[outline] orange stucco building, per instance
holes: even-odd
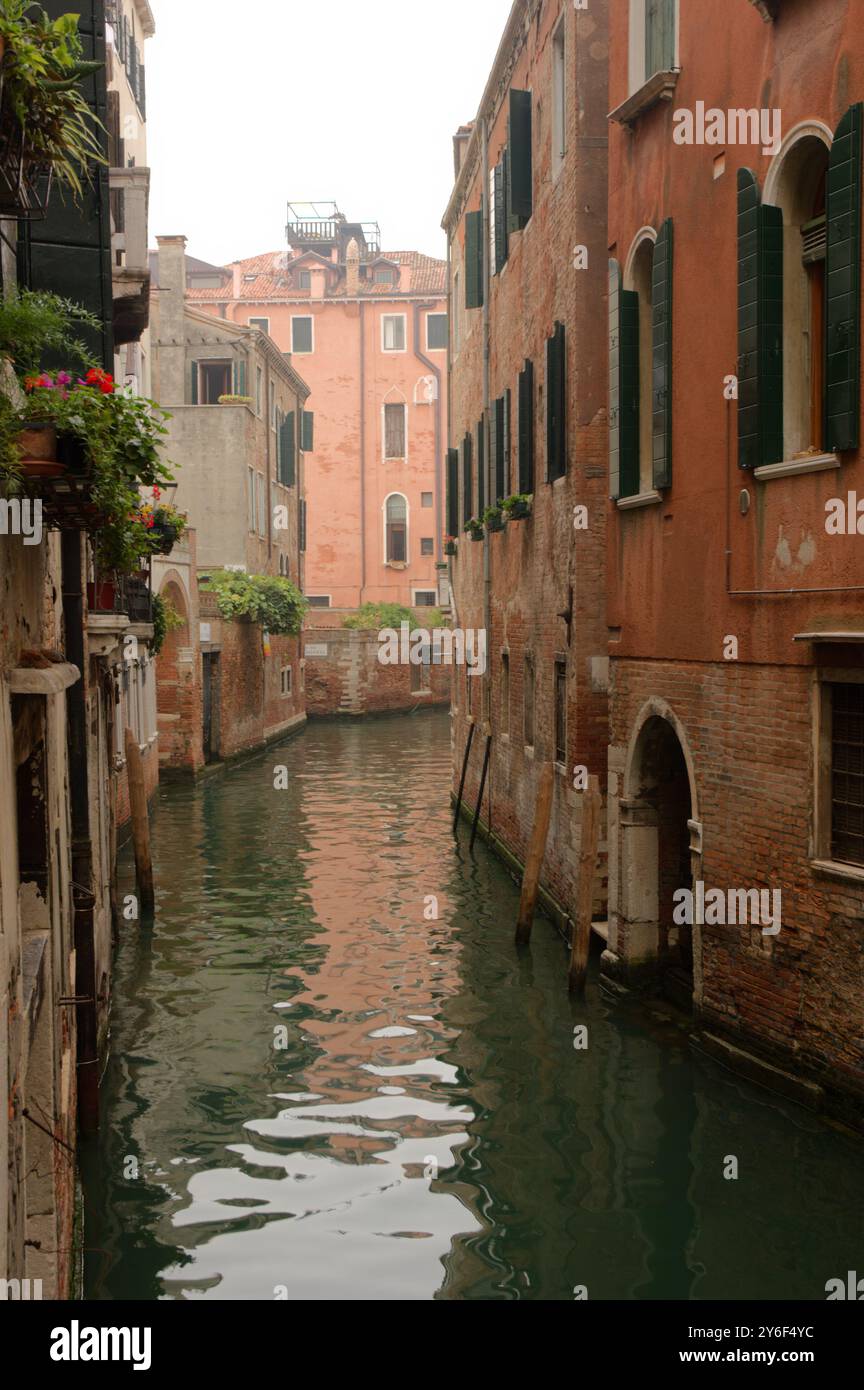
[[[366,602],[396,602],[412,606],[434,606],[438,603],[436,563],[441,557],[444,525],[441,462],[446,439],[446,263],[414,252],[381,252],[377,226],[350,222],[332,204],[289,207],[288,248],[187,277],[187,299],[215,314],[266,331],[310,385],[315,407],[305,441],[307,515],[305,592],[315,607],[355,608]]]

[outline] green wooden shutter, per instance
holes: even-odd
[[[246,362],[243,358],[234,360],[232,368],[232,385],[233,393],[238,396],[246,396]]]
[[[482,415],[477,425],[477,451],[478,499],[478,515],[482,515],[486,505],[486,456],[485,433],[485,421]]]
[[[283,427],[284,434],[283,443],[283,472],[285,485],[289,487],[294,486],[296,479],[296,421],[295,412],[291,411],[286,415]]]
[[[506,187],[504,159],[495,166],[494,173],[494,256],[495,272],[500,273],[506,263],[508,254]]]
[[[53,292],[89,309],[100,323],[98,329],[81,329],[80,338],[106,370],[114,371],[114,305],[113,301],[108,156],[109,149],[104,10],[103,0],[83,0],[71,7],[66,0],[42,0],[42,6],[53,21],[73,9],[79,16],[78,25],[84,60],[99,63],[99,68],[82,79],[79,90],[101,126],[95,129],[105,157],[105,165],[91,164],[78,204],[69,192],[54,184],[44,218],[18,223],[18,256],[17,275],[20,283],[34,290]],[[54,360],[49,352],[42,363],[46,368],[74,366],[67,356]]]
[[[508,387],[504,394],[504,458],[502,495],[506,497],[510,496],[512,491],[512,391]]]
[[[864,105],[857,103],[847,111],[836,130],[830,156],[827,185],[826,342],[826,362],[825,366],[827,446],[832,452],[858,449],[860,441],[861,302],[862,121]]]
[[[783,230],[781,209],[762,204],[756,175],[749,169],[738,171],[738,407],[739,466],[748,470],[783,459]]]
[[[199,399],[199,362],[193,361],[190,367],[190,403],[197,406]]]
[[[472,309],[482,307],[484,300],[483,271],[483,244],[482,211],[468,212],[465,217],[465,309]]]
[[[645,6],[646,24],[646,66],[645,77],[646,81],[657,72],[674,69],[675,50],[676,0],[646,0]]]
[[[563,323],[557,322],[552,336],[547,341],[547,481],[552,481],[566,474],[566,378],[565,329]]]
[[[617,500],[621,495],[621,454],[620,450],[621,422],[622,355],[621,310],[622,279],[620,264],[616,259],[610,258],[608,264],[608,320],[609,370],[608,438],[609,454],[609,495],[612,500]]]
[[[498,504],[505,498],[506,412],[506,401],[503,395],[494,401],[495,437],[494,459],[495,479],[494,503]]]
[[[459,531],[459,458],[457,450],[450,448],[447,452],[446,470],[447,482],[447,527],[448,535],[455,538]]]
[[[302,452],[312,452],[314,449],[314,412],[303,410],[301,417],[301,427],[302,433],[301,446]]]
[[[653,485],[655,489],[669,488],[672,482],[672,324],[673,302],[673,226],[671,218],[662,224],[654,249],[652,280],[652,401]]]
[[[534,489],[534,374],[533,363],[527,359],[518,379],[518,490],[520,494],[532,494]]]
[[[306,552],[307,524],[307,503],[305,498],[300,499],[299,514],[299,548],[301,553]]]
[[[519,229],[525,225],[532,215],[533,204],[532,127],[532,95],[530,91],[511,89],[510,94],[508,182],[508,201],[512,227]]]
[[[463,469],[462,500],[462,520],[463,526],[474,516],[473,507],[473,461],[472,457],[473,443],[470,432],[465,434],[462,447],[463,455],[462,459]]]
[[[621,374],[620,495],[624,497],[639,495],[641,488],[640,465],[641,442],[640,437],[640,313],[638,292],[624,290],[621,294]]]

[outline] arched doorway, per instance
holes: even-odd
[[[701,934],[698,925],[675,923],[676,892],[683,888],[692,891],[701,871],[701,833],[693,767],[684,730],[668,705],[655,699],[642,711],[630,743],[624,791],[620,807],[622,891],[620,931],[622,952],[630,972],[635,966],[657,976],[665,993],[689,1008],[701,992]]]

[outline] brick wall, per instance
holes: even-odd
[[[431,665],[428,669],[428,688],[422,688],[421,668],[403,664],[386,665],[379,660],[380,646],[377,633],[339,628],[324,628],[319,624],[304,633],[306,701],[309,715],[370,714],[388,713],[450,703],[451,667]],[[326,655],[316,653],[326,647]]]
[[[832,1092],[850,1092],[864,1098],[864,1027],[860,991],[864,953],[864,888],[823,877],[811,866],[811,789],[814,779],[811,674],[802,668],[617,660],[612,663],[613,688],[610,769],[623,797],[637,787],[628,773],[628,747],[645,703],[664,699],[679,721],[692,760],[695,811],[702,826],[701,878],[709,889],[751,888],[782,889],[782,926],[778,936],[765,936],[757,925],[706,925],[694,927],[695,1000],[701,1023],[813,1078]],[[609,848],[617,862],[623,853],[620,840]],[[616,891],[612,905],[615,918],[623,900]]]
[[[489,673],[484,680],[458,671],[454,694],[454,786],[458,788],[470,719],[477,721],[464,798],[473,808],[478,794],[487,728],[493,739],[483,817],[516,858],[523,861],[533,825],[540,764],[556,759],[554,704],[556,660],[566,669],[566,731],[564,757],[556,776],[552,819],[542,881],[568,914],[574,912],[582,804],[572,774],[577,765],[605,779],[607,716],[607,640],[604,593],[607,448],[606,351],[597,351],[606,334],[606,135],[605,4],[582,14],[561,0],[542,9],[529,3],[514,8],[488,89],[496,93],[479,115],[446,217],[459,302],[451,303],[451,447],[460,448],[460,525],[463,513],[461,444],[467,432],[474,440],[474,481],[468,514],[477,515],[477,425],[487,408],[508,389],[512,392],[511,449],[505,495],[518,492],[518,376],[527,358],[534,363],[534,499],[532,515],[489,537],[488,586],[484,572],[484,546],[461,533],[452,567],[456,627],[488,630]],[[465,214],[481,207],[481,193],[508,140],[509,88],[532,91],[533,215],[524,230],[510,233],[507,264],[486,285],[486,310],[464,308]],[[566,331],[567,472],[562,478],[547,482],[547,342],[558,321]],[[563,19],[567,54],[566,157],[558,172],[552,166],[553,35]],[[534,735],[529,744],[525,729],[526,660],[534,668]],[[575,245],[588,247],[587,268],[576,268]],[[603,910],[605,874],[596,886],[596,912]],[[483,168],[480,128],[487,121],[487,161]],[[484,344],[488,320],[488,385],[484,378]],[[576,508],[585,508],[583,528],[575,529]],[[509,660],[509,699],[504,678],[504,657]]]

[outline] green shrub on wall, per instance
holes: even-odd
[[[295,636],[299,634],[308,605],[298,589],[288,578],[252,575],[241,572],[220,570],[201,577],[200,588],[215,594],[220,615],[229,620],[245,619],[258,624],[271,634]]]

